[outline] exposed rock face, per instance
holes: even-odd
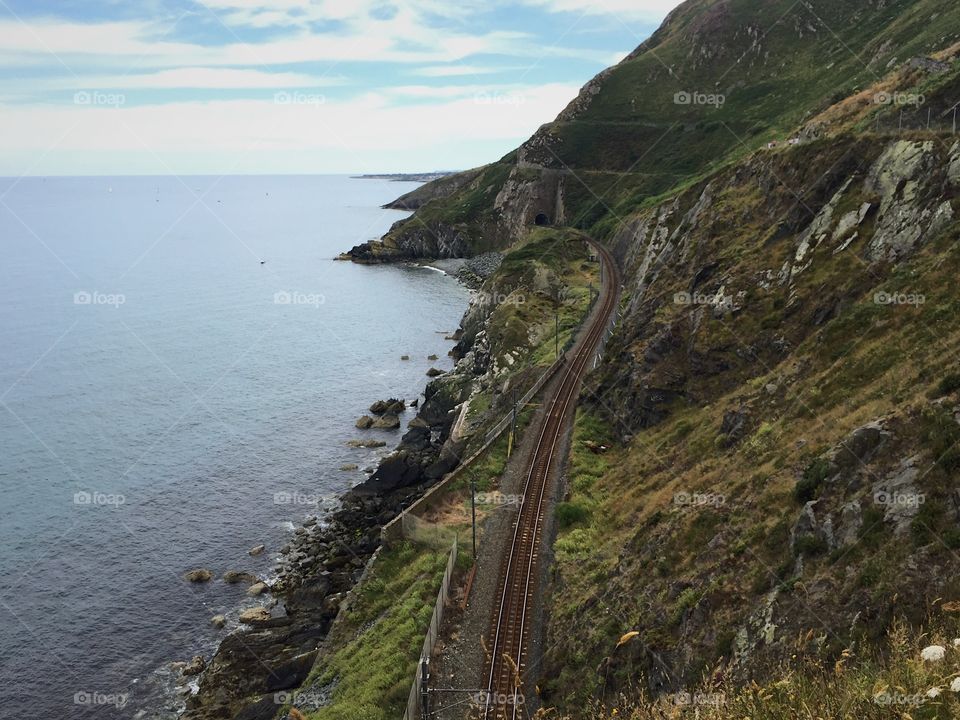
[[[854,544],[858,539],[863,526],[863,514],[860,501],[854,500],[842,506],[840,519],[837,534],[835,535],[837,547],[845,548]]]
[[[359,244],[340,257],[364,264],[389,263],[420,258],[435,258],[439,259],[469,257],[474,253],[470,238],[463,230],[444,224],[436,224],[431,226],[413,225],[405,225],[410,221],[402,220],[397,222],[391,230],[393,240],[390,244],[372,241]]]
[[[939,61],[929,57],[921,57],[913,57],[904,64],[909,68],[922,70],[927,73],[940,74],[950,70],[950,64]]]
[[[521,164],[514,168],[505,184],[498,194],[494,204],[495,209],[500,212],[505,225],[513,236],[520,237],[529,226],[536,224],[537,218],[541,215],[541,224],[563,224],[566,220],[563,203],[563,191],[566,173],[556,170],[541,170],[524,165],[521,160]]]
[[[878,481],[873,487],[873,496],[874,502],[884,508],[884,521],[893,525],[895,534],[901,535],[909,530],[911,520],[917,515],[926,498],[915,484],[920,475],[920,458],[915,456],[905,459],[882,480]]]
[[[831,452],[829,456],[830,468],[829,475],[839,474],[847,478],[869,462],[885,440],[892,436],[887,430],[882,419],[867,424],[853,431],[847,439],[837,445]]]
[[[197,568],[186,573],[185,577],[189,582],[198,583],[202,583],[210,581],[214,575],[210,570],[203,568]]]
[[[552,130],[552,125],[548,124],[540,127],[533,136],[521,145],[518,151],[518,168],[559,168],[563,166],[553,145],[558,141]],[[578,94],[557,117],[557,121],[564,121],[568,122],[577,118],[588,108],[594,98],[600,93],[607,78],[610,74],[612,69],[608,68],[600,73],[585,84],[581,89]]]
[[[614,250],[625,271],[629,299],[619,331],[607,348],[618,360],[605,366],[605,375],[590,391],[604,397],[606,409],[619,408],[614,421],[625,435],[665,419],[667,408],[679,398],[696,399],[699,386],[723,375],[729,387],[758,369],[776,365],[811,333],[834,317],[853,298],[833,296],[799,299],[805,276],[847,255],[857,255],[865,262],[904,262],[933,239],[955,218],[951,198],[960,186],[960,142],[949,148],[929,140],[896,140],[882,144],[849,138],[837,142],[816,177],[813,163],[803,168],[799,153],[756,157],[623,222],[612,242]],[[770,267],[752,277],[735,276],[719,261],[715,238],[729,232],[729,201],[732,196],[745,199],[738,211],[743,222],[761,218],[783,218],[767,242],[771,248],[786,245],[790,250],[780,266]],[[725,320],[736,337],[737,315],[780,289],[786,294],[782,322],[791,314],[790,337],[770,331],[749,344],[705,345],[702,329],[713,317]],[[786,198],[794,182],[811,186],[801,208]],[[890,287],[891,292],[908,292],[910,288]],[[686,309],[680,313],[659,311],[672,308]],[[860,279],[865,284],[872,280],[866,272]]]
[[[943,169],[933,141],[896,141],[890,145],[870,171],[865,186],[867,192],[879,195],[880,203],[876,231],[868,246],[867,255],[871,260],[896,260],[911,254],[925,236],[933,235],[953,217],[951,203],[930,202],[935,198],[942,198]]]
[[[720,431],[727,439],[727,444],[732,444],[738,442],[743,436],[745,432],[748,415],[742,407],[736,410],[727,411],[724,416]]]

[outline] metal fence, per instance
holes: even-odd
[[[402,534],[403,538],[424,546],[439,550],[450,546],[451,541],[456,537],[456,530],[444,525],[429,522],[412,513],[404,513],[401,520]]]
[[[438,531],[429,530],[427,523],[419,522],[415,515],[429,507],[442,491],[469,469],[510,426],[514,417],[511,410],[486,434],[484,444],[470,456],[461,462],[459,466],[431,488],[420,498],[383,527],[381,531],[381,539],[386,545],[406,538],[418,541],[422,539],[427,544],[432,547],[439,541],[446,545],[450,537],[441,538]],[[521,408],[532,399],[565,363],[566,355],[562,354],[533,384],[520,400],[517,407]]]
[[[429,666],[429,661],[440,632],[445,606],[448,599],[451,581],[458,554],[458,540],[454,537],[448,560],[435,606],[422,648],[416,674],[412,686],[404,716],[404,720],[417,720],[421,713],[421,697],[424,679],[421,669]]]
[[[519,400],[517,404],[518,409],[524,407],[542,388],[553,376],[557,371],[566,361],[566,353],[560,355],[554,363],[542,374]],[[482,449],[486,449],[491,444],[510,426],[513,420],[513,411],[506,414],[486,435],[484,445]]]

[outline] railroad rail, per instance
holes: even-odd
[[[484,720],[517,720],[524,716],[523,685],[527,662],[529,628],[539,571],[539,558],[546,507],[544,502],[558,459],[558,452],[570,414],[576,403],[583,376],[589,369],[617,305],[620,283],[618,270],[608,250],[591,240],[602,262],[602,297],[591,323],[582,340],[570,351],[573,356],[564,369],[558,390],[548,404],[536,445],[530,460],[523,490],[523,500],[516,519],[510,551],[503,561],[492,620],[487,668],[487,690],[483,713]]]

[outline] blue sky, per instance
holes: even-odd
[[[468,168],[503,155],[556,115],[588,79],[645,40],[678,0],[317,0],[0,0],[0,175],[386,172]]]

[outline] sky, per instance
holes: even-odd
[[[498,159],[554,117],[598,71],[620,60],[652,33],[678,0],[231,0],[0,0],[0,176],[65,175],[414,172],[465,169]]]

